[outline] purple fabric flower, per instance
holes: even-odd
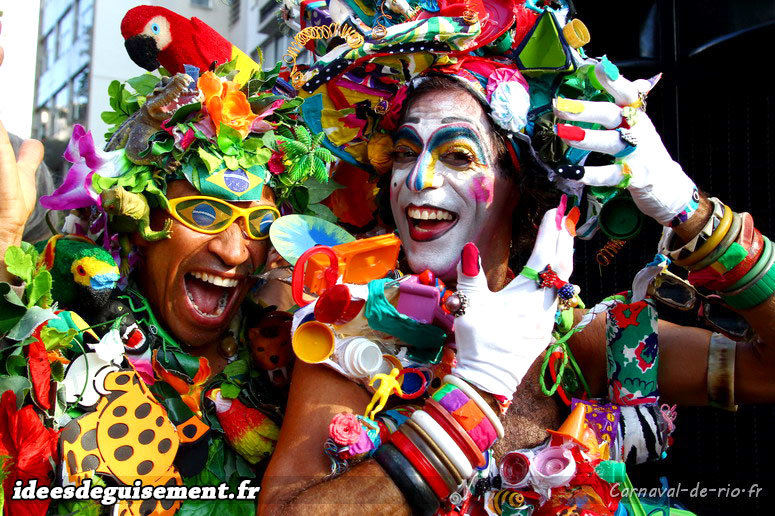
[[[41,197],[40,201],[42,206],[48,209],[61,210],[81,208],[100,205],[99,196],[92,187],[92,179],[94,174],[99,172],[101,176],[110,177],[115,177],[119,174],[113,165],[114,153],[105,153],[98,150],[95,146],[91,131],[87,132],[83,126],[76,124],[72,136],[63,157],[72,164],[62,185],[50,195]]]

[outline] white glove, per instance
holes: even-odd
[[[659,78],[631,82],[618,74],[618,70],[609,62],[597,64],[594,70],[596,76],[607,92],[614,97],[616,103],[582,101],[558,98],[553,101],[554,112],[557,117],[564,120],[597,123],[610,130],[592,130],[561,124],[557,125],[557,133],[570,147],[622,157],[616,164],[604,166],[575,167],[571,166],[557,168],[557,172],[563,177],[577,180],[584,184],[592,186],[614,186],[623,182],[628,167],[632,177],[627,187],[640,211],[664,225],[676,224],[686,219],[696,208],[699,198],[695,184],[683,171],[680,165],[673,161],[646,113],[630,106],[639,102],[639,95],[646,95]],[[630,147],[615,129],[622,123],[624,114],[630,114],[631,129],[625,129],[637,142],[633,152],[625,154]]]
[[[467,297],[468,305],[464,314],[455,320],[455,338],[457,349],[457,366],[452,372],[484,391],[511,399],[523,377],[536,359],[550,343],[558,303],[556,288],[540,288],[535,280],[519,275],[501,291],[491,293],[479,257],[479,251],[472,242],[464,247],[458,267],[457,289]],[[566,217],[553,208],[544,215],[532,254],[526,265],[540,273],[549,264],[562,280],[567,280],[573,270],[573,237],[568,230]]]

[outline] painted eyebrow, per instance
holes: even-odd
[[[407,139],[416,144],[422,147],[422,142],[416,130],[412,127],[404,125],[398,129],[395,136],[395,140],[397,141],[402,138]]]
[[[461,137],[468,139],[477,147],[477,152],[486,160],[488,157],[480,143],[478,136],[474,130],[468,127],[453,125],[447,125],[438,128],[431,136],[428,145],[431,149],[445,141]]]

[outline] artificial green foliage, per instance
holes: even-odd
[[[312,178],[325,183],[328,179],[327,164],[335,160],[333,153],[321,146],[323,140],[326,135],[322,132],[314,136],[303,126],[296,126],[295,131],[295,138],[277,135],[278,145],[285,155],[285,159],[292,162],[289,167],[290,179],[297,181]]]
[[[51,292],[52,288],[52,275],[39,261],[38,251],[31,245],[23,242],[20,247],[12,246],[7,249],[4,258],[7,269],[9,273],[19,278],[25,285],[23,305],[28,309],[34,306],[38,306],[42,308],[48,308],[52,302]],[[13,299],[18,296],[6,294],[5,301],[15,304]]]

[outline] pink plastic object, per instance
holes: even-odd
[[[303,290],[305,281],[305,265],[313,255],[322,254],[328,257],[329,261],[329,266],[317,271],[316,274],[320,275],[326,289],[336,284],[338,277],[339,264],[337,256],[331,248],[327,246],[318,245],[307,250],[299,257],[295,265],[292,280],[292,296],[295,303],[300,307],[306,306],[310,302],[303,299]]]
[[[430,324],[433,322],[437,307],[439,306],[440,296],[439,290],[434,286],[423,285],[418,281],[418,277],[413,275],[412,277],[400,283],[397,310],[401,313],[422,323]]]

